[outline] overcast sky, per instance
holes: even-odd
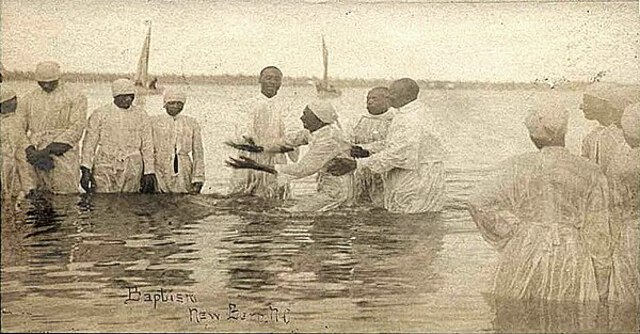
[[[640,21],[638,2],[582,3],[439,3],[401,2],[269,1],[121,0],[2,0],[1,27],[2,31],[1,56],[3,65],[8,69],[31,70],[38,61],[52,59],[60,60],[65,70],[88,72],[134,72],[145,34],[144,20],[151,19],[153,24],[150,70],[152,74],[170,73],[183,74],[254,74],[264,66],[273,64],[282,68],[287,76],[322,76],[321,35],[325,35],[331,52],[330,76],[345,78],[394,78],[409,76],[419,79],[475,81],[516,81],[527,82],[548,77],[552,79],[587,80],[599,71],[607,71],[607,80],[637,83],[639,79]]]

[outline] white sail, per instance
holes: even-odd
[[[148,29],[147,34],[144,41],[143,46],[139,60],[135,80],[136,85],[147,87],[149,80],[148,70],[149,62],[150,46],[151,26],[151,22],[148,22]]]

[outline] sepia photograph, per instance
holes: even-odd
[[[638,0],[81,0],[0,0],[1,269],[0,286],[1,332],[483,333],[639,333],[640,327],[640,5]]]

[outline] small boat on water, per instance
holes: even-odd
[[[342,92],[340,90],[329,83],[328,74],[328,50],[326,46],[325,40],[323,35],[322,40],[323,61],[324,69],[323,78],[321,82],[316,82],[316,86],[318,97],[323,98],[333,98],[341,96]]]
[[[144,41],[140,57],[138,63],[137,71],[134,80],[139,95],[140,94],[152,95],[162,93],[162,90],[157,86],[158,78],[149,76],[149,65],[150,49],[151,27],[151,21],[147,21],[145,22],[148,26],[147,34]]]

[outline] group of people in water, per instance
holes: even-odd
[[[468,209],[484,238],[502,253],[495,283],[496,294],[516,298],[537,298],[564,301],[601,300],[638,301],[640,279],[638,273],[640,159],[640,89],[633,87],[595,82],[585,91],[581,107],[586,118],[600,123],[584,140],[581,158],[564,149],[569,113],[555,106],[535,108],[524,121],[536,150],[501,163],[495,176],[483,183],[469,200]],[[278,94],[284,74],[275,66],[267,66],[259,73],[260,93],[243,104],[233,137],[225,143],[238,153],[225,161],[234,171],[230,186],[232,194],[252,195],[281,202],[291,198],[291,180],[316,174],[318,188],[313,196],[288,207],[287,211],[320,212],[361,202],[396,213],[407,214],[442,211],[445,200],[444,150],[433,124],[428,106],[419,101],[419,85],[409,77],[395,81],[388,87],[374,87],[367,95],[367,110],[349,136],[340,125],[339,114],[329,100],[313,99],[303,108],[297,125],[292,123],[290,102]],[[36,191],[67,193],[85,192],[200,193],[205,182],[203,145],[200,126],[195,119],[181,114],[188,99],[184,93],[169,89],[163,95],[165,114],[151,117],[135,103],[136,87],[132,81],[120,78],[111,84],[113,100],[87,117],[87,97],[61,82],[60,66],[54,62],[38,63],[34,74],[39,87],[19,100],[13,91],[2,88],[0,107],[2,114],[2,201]],[[299,152],[302,146],[308,147],[304,156]]]

